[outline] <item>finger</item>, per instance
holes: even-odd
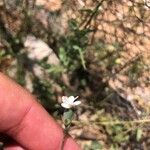
[[[2,74],[0,72],[0,123],[0,132],[4,132],[13,138],[24,147],[26,148],[24,149],[35,150],[39,149],[42,150],[57,150],[61,149],[61,145],[63,140],[63,132],[59,125],[55,122],[53,118],[49,116],[49,115],[43,108],[43,107],[36,102],[34,97],[32,96],[25,90]],[[68,147],[72,150],[79,150],[79,148],[75,142],[70,138],[66,141],[64,150],[69,150]]]
[[[7,147],[3,149],[6,150],[26,150],[21,147],[17,146],[12,146],[14,147]]]
[[[23,147],[16,143],[12,143],[7,145],[2,149],[5,150],[25,150]]]

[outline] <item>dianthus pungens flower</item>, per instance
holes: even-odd
[[[77,101],[75,100],[79,97],[78,96],[76,97],[72,96],[66,97],[68,96],[62,96],[62,101],[61,106],[67,109],[69,109],[82,103],[80,102],[82,101]]]

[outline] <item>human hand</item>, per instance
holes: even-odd
[[[0,74],[0,133],[3,133],[7,135],[12,138],[12,142],[10,143],[6,143],[4,147],[4,150],[61,150],[61,146],[63,141],[63,137],[64,137],[63,131],[60,127],[56,122],[35,99],[32,95],[14,82],[10,79],[1,73]],[[64,146],[64,150],[80,150],[79,146],[75,143],[71,137],[68,137],[65,141]]]

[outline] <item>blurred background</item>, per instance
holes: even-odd
[[[71,96],[69,95],[78,96],[82,103],[76,110],[76,114],[69,133],[74,137],[81,146],[83,150],[150,150],[150,120],[149,116],[150,110],[150,24],[150,0],[0,0],[0,70],[9,76],[36,96],[40,102],[51,115],[61,124],[61,118],[62,110],[60,106],[62,95]]]

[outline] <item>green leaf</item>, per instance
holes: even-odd
[[[112,144],[109,150],[118,150],[119,149],[117,145]]]
[[[140,140],[142,137],[143,132],[142,129],[138,128],[136,132],[136,140],[139,141],[140,141]]]
[[[74,116],[74,112],[70,109],[68,111],[64,112],[63,116],[64,122],[66,126],[70,125],[72,121]]]
[[[80,46],[75,45],[72,47],[76,50],[78,50],[80,57],[83,68],[86,70],[86,68],[84,56],[82,48],[78,47]]]
[[[91,9],[80,9],[80,12],[88,12],[86,13],[90,14],[94,11]]]
[[[1,58],[5,55],[5,51],[1,50],[0,51],[0,58]]]
[[[93,141],[91,147],[92,150],[101,150],[102,149],[102,145],[97,141]]]
[[[67,57],[66,50],[62,47],[60,47],[59,51],[59,55],[60,61],[64,64],[62,65],[67,66],[69,62],[68,58]]]
[[[122,133],[118,133],[117,135],[113,137],[113,141],[115,142],[119,142],[118,143],[127,141],[129,139],[129,135],[125,135]]]
[[[78,28],[77,21],[75,19],[71,19],[70,21],[69,19],[69,28],[72,30],[76,30]]]

